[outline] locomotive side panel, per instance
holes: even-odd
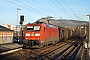
[[[59,41],[58,30],[59,29],[47,27],[46,26],[45,37],[43,41],[43,44],[46,45],[50,44],[54,44]]]

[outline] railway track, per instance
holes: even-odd
[[[73,41],[74,42],[68,41],[70,42],[61,42],[53,46],[54,45],[52,45],[38,49],[23,49],[12,53],[0,56],[0,60],[58,60],[67,59],[71,59],[72,57],[71,56],[77,55],[73,53],[77,53],[79,49],[80,45],[78,41],[77,42]]]
[[[72,43],[68,45],[69,44],[62,45],[64,46],[59,47],[52,51],[46,54],[41,57],[40,57],[36,60],[65,60],[70,59],[70,60],[74,59],[76,55],[80,48],[79,42],[78,41],[73,43]],[[63,48],[64,48],[64,49],[63,50]],[[61,51],[61,49],[62,49],[62,50]],[[58,55],[58,53],[59,53],[59,54]],[[73,56],[74,56],[74,57],[73,58]]]
[[[64,50],[68,45],[69,47],[71,43],[68,43],[64,44],[53,50],[42,56],[37,59],[38,60],[46,59],[53,58],[53,56],[58,54],[58,52],[60,52]]]
[[[66,43],[59,43],[54,46],[52,45],[39,49],[23,49],[19,51],[8,54],[1,56],[0,59],[2,60],[6,59],[7,60],[14,60],[12,59],[16,60],[18,59],[22,60],[26,60],[30,59],[34,60],[43,55],[44,54],[48,53],[48,52],[53,50],[57,48],[58,47],[65,45],[63,44],[68,44]],[[70,43],[69,41],[68,45]]]

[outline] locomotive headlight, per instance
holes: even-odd
[[[28,39],[27,37],[26,39]]]
[[[40,34],[35,34],[35,36],[40,36]]]
[[[30,34],[26,34],[26,36],[30,36]]]
[[[41,38],[36,38],[39,39]]]

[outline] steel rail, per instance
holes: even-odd
[[[73,54],[69,59],[70,60],[74,60],[80,48],[80,45]]]
[[[50,60],[55,60],[59,57],[66,51],[71,47],[74,45],[75,45],[79,42],[77,41],[75,42],[64,50],[53,58]]]
[[[67,45],[69,43],[65,44],[52,51],[50,52],[49,52],[41,57],[40,57],[36,60],[41,60],[50,54],[54,54],[52,53],[59,49]]]

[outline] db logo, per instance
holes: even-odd
[[[34,36],[34,34],[31,34],[31,36]]]

